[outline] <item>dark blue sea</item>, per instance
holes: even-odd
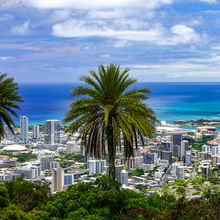
[[[168,122],[183,120],[192,120],[204,118],[205,119],[220,119],[220,82],[215,83],[137,83],[135,87],[149,87],[152,91],[150,97],[146,102],[156,112],[158,120],[165,120]],[[29,124],[43,124],[46,119],[58,119],[62,120],[72,100],[69,96],[70,91],[79,84],[20,84],[20,92],[25,102],[21,104],[22,110],[18,112],[18,116],[26,115],[29,119]],[[15,123],[18,123],[18,118]]]

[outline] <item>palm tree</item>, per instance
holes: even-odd
[[[125,157],[128,158],[133,155],[133,145],[138,146],[138,140],[139,136],[143,141],[143,136],[152,137],[152,135],[155,131],[155,129],[150,122],[150,120],[157,121],[151,108],[141,101],[147,100],[150,90],[146,88],[137,89],[135,88],[128,90],[128,87],[136,82],[136,80],[129,78],[128,69],[121,71],[119,65],[109,64],[106,68],[102,65],[99,66],[98,73],[90,71],[91,76],[85,76],[80,79],[86,83],[87,83],[87,86],[79,86],[73,89],[70,95],[71,96],[77,99],[72,102],[68,111],[64,119],[64,122],[71,122],[67,127],[65,131],[70,133],[79,132],[78,138],[86,150],[86,154],[96,158],[100,158],[102,154],[105,154],[107,149],[109,157],[109,176],[111,189],[115,189],[115,161],[116,149],[120,149],[123,144],[124,148]]]
[[[14,123],[12,116],[17,117],[18,117],[15,111],[15,109],[20,109],[18,102],[23,102],[22,98],[18,93],[18,84],[14,82],[14,79],[12,78],[7,78],[7,74],[0,74],[0,140],[4,134],[4,124],[6,124],[8,126],[12,133],[14,133],[13,127],[15,126]]]

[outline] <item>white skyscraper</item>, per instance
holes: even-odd
[[[121,173],[121,184],[124,185],[128,186],[128,172],[126,170],[122,170]]]
[[[28,142],[28,118],[25,116],[21,116],[20,119],[20,137],[21,141],[26,142]]]
[[[185,156],[185,163],[186,165],[190,165],[191,163],[191,151],[186,151]]]
[[[206,145],[203,145],[202,148],[202,152],[210,152],[211,150],[210,151],[210,146]]]
[[[33,125],[32,128],[33,136],[33,140],[38,140],[40,135],[39,129],[39,125]]]
[[[45,143],[48,144],[53,144],[51,145],[55,144],[60,143],[60,121],[58,120],[46,120],[45,123]]]
[[[106,160],[88,160],[89,175],[92,176],[93,174],[102,173],[104,170],[105,165],[106,167]]]
[[[212,155],[216,155],[220,156],[220,145],[216,146],[212,146]]]

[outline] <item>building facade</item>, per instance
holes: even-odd
[[[60,121],[58,120],[46,120],[45,123],[45,142],[46,144],[50,144],[52,145],[60,143]]]
[[[20,137],[21,141],[26,143],[27,141],[28,143],[28,118],[25,116],[21,116],[20,119]]]

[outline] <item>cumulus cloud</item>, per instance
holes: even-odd
[[[28,20],[23,23],[23,24],[15,26],[11,28],[11,33],[15,34],[16,35],[25,35],[29,33],[29,29],[30,21]]]
[[[23,3],[29,6],[39,8],[53,9],[62,8],[87,9],[101,9],[122,8],[149,8],[151,9],[159,7],[162,5],[172,4],[173,0],[134,0],[92,0],[94,1],[88,0],[79,0],[81,1],[75,0],[42,0],[44,1],[36,0],[22,0]]]
[[[176,25],[172,27],[169,31],[160,24],[150,25],[146,23],[134,20],[124,19],[119,20],[115,23],[113,20],[111,24],[102,20],[88,20],[72,19],[67,21],[54,25],[52,29],[52,33],[54,36],[67,38],[86,37],[97,37],[110,38],[115,39],[119,41],[119,48],[121,43],[123,43],[127,41],[146,42],[154,43],[160,45],[166,45],[189,44],[196,43],[200,41],[200,35],[193,29],[185,25]],[[117,48],[117,42],[116,45]]]
[[[201,40],[200,35],[201,34],[196,33],[196,31],[195,30],[191,28],[186,26],[187,25],[176,25],[172,27],[171,28],[171,32],[173,35],[174,36],[169,39],[171,45],[175,45],[179,43],[185,44],[190,43],[196,43],[200,41]]]
[[[0,0],[0,8],[7,8],[12,7],[16,5],[21,1],[19,0]]]

